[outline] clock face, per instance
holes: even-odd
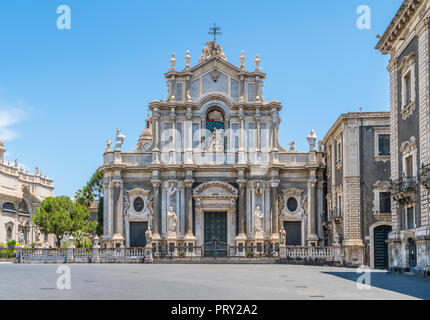
[[[141,212],[143,210],[144,206],[144,202],[142,198],[140,197],[139,197],[134,200],[134,208],[136,212]]]

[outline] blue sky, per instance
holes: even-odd
[[[280,140],[283,147],[288,147],[288,142],[295,139],[298,150],[307,150],[306,136],[313,127],[321,139],[341,113],[358,111],[361,105],[364,111],[389,111],[389,80],[386,68],[389,57],[382,55],[374,48],[377,42],[376,33],[383,33],[402,2],[397,0],[222,1],[101,1],[5,0],[0,3],[0,139],[4,140],[7,151],[6,158],[12,161],[16,158],[33,172],[36,165],[54,181],[56,195],[64,194],[72,196],[101,164],[106,139],[114,140],[116,127],[120,127],[126,136],[123,150],[132,151],[145,124],[148,103],[154,99],[165,99],[167,91],[163,74],[168,70],[171,53],[176,52],[177,69],[183,69],[186,50],[190,50],[191,64],[195,65],[203,45],[209,39],[208,28],[214,21],[221,26],[223,34],[218,37],[229,62],[239,65],[240,50],[245,52],[247,68],[252,71],[255,54],[260,54],[261,66],[267,74],[264,90],[266,100],[278,99],[283,104]],[[57,17],[56,9],[60,5],[68,5],[71,9],[71,30],[59,30],[56,25]],[[368,5],[371,10],[371,30],[359,30],[355,23],[359,16],[356,12],[358,5]]]

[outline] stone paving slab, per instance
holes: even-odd
[[[15,264],[0,264],[0,299],[154,299],[169,300],[174,299],[197,300],[221,300],[242,299],[249,300],[320,299],[430,299],[430,279],[422,279],[400,274],[389,274],[379,271],[371,271],[371,290],[358,290],[356,280],[359,276],[355,269],[311,266],[262,264],[258,265],[234,264],[224,265],[156,264],[75,264],[69,265],[71,272],[71,290],[57,290],[57,280],[60,275],[56,273],[59,264],[39,264],[35,265]]]

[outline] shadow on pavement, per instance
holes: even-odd
[[[424,278],[420,278],[403,274],[396,274],[385,272],[370,272],[371,278],[370,286],[392,291],[421,299],[430,300],[430,279]],[[348,280],[356,282],[357,280],[363,273],[349,272],[321,272],[327,274]]]

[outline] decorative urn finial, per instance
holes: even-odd
[[[190,68],[190,64],[191,56],[189,54],[189,50],[186,51],[187,55],[185,57],[186,65],[186,69],[189,69]]]
[[[245,59],[246,59],[244,55],[244,51],[241,51],[241,56],[239,58],[241,63],[240,67],[243,71],[245,68],[244,63]]]
[[[171,71],[175,71],[175,63],[176,65],[175,53],[172,53],[172,58],[170,59],[171,65],[172,66],[168,69]]]

